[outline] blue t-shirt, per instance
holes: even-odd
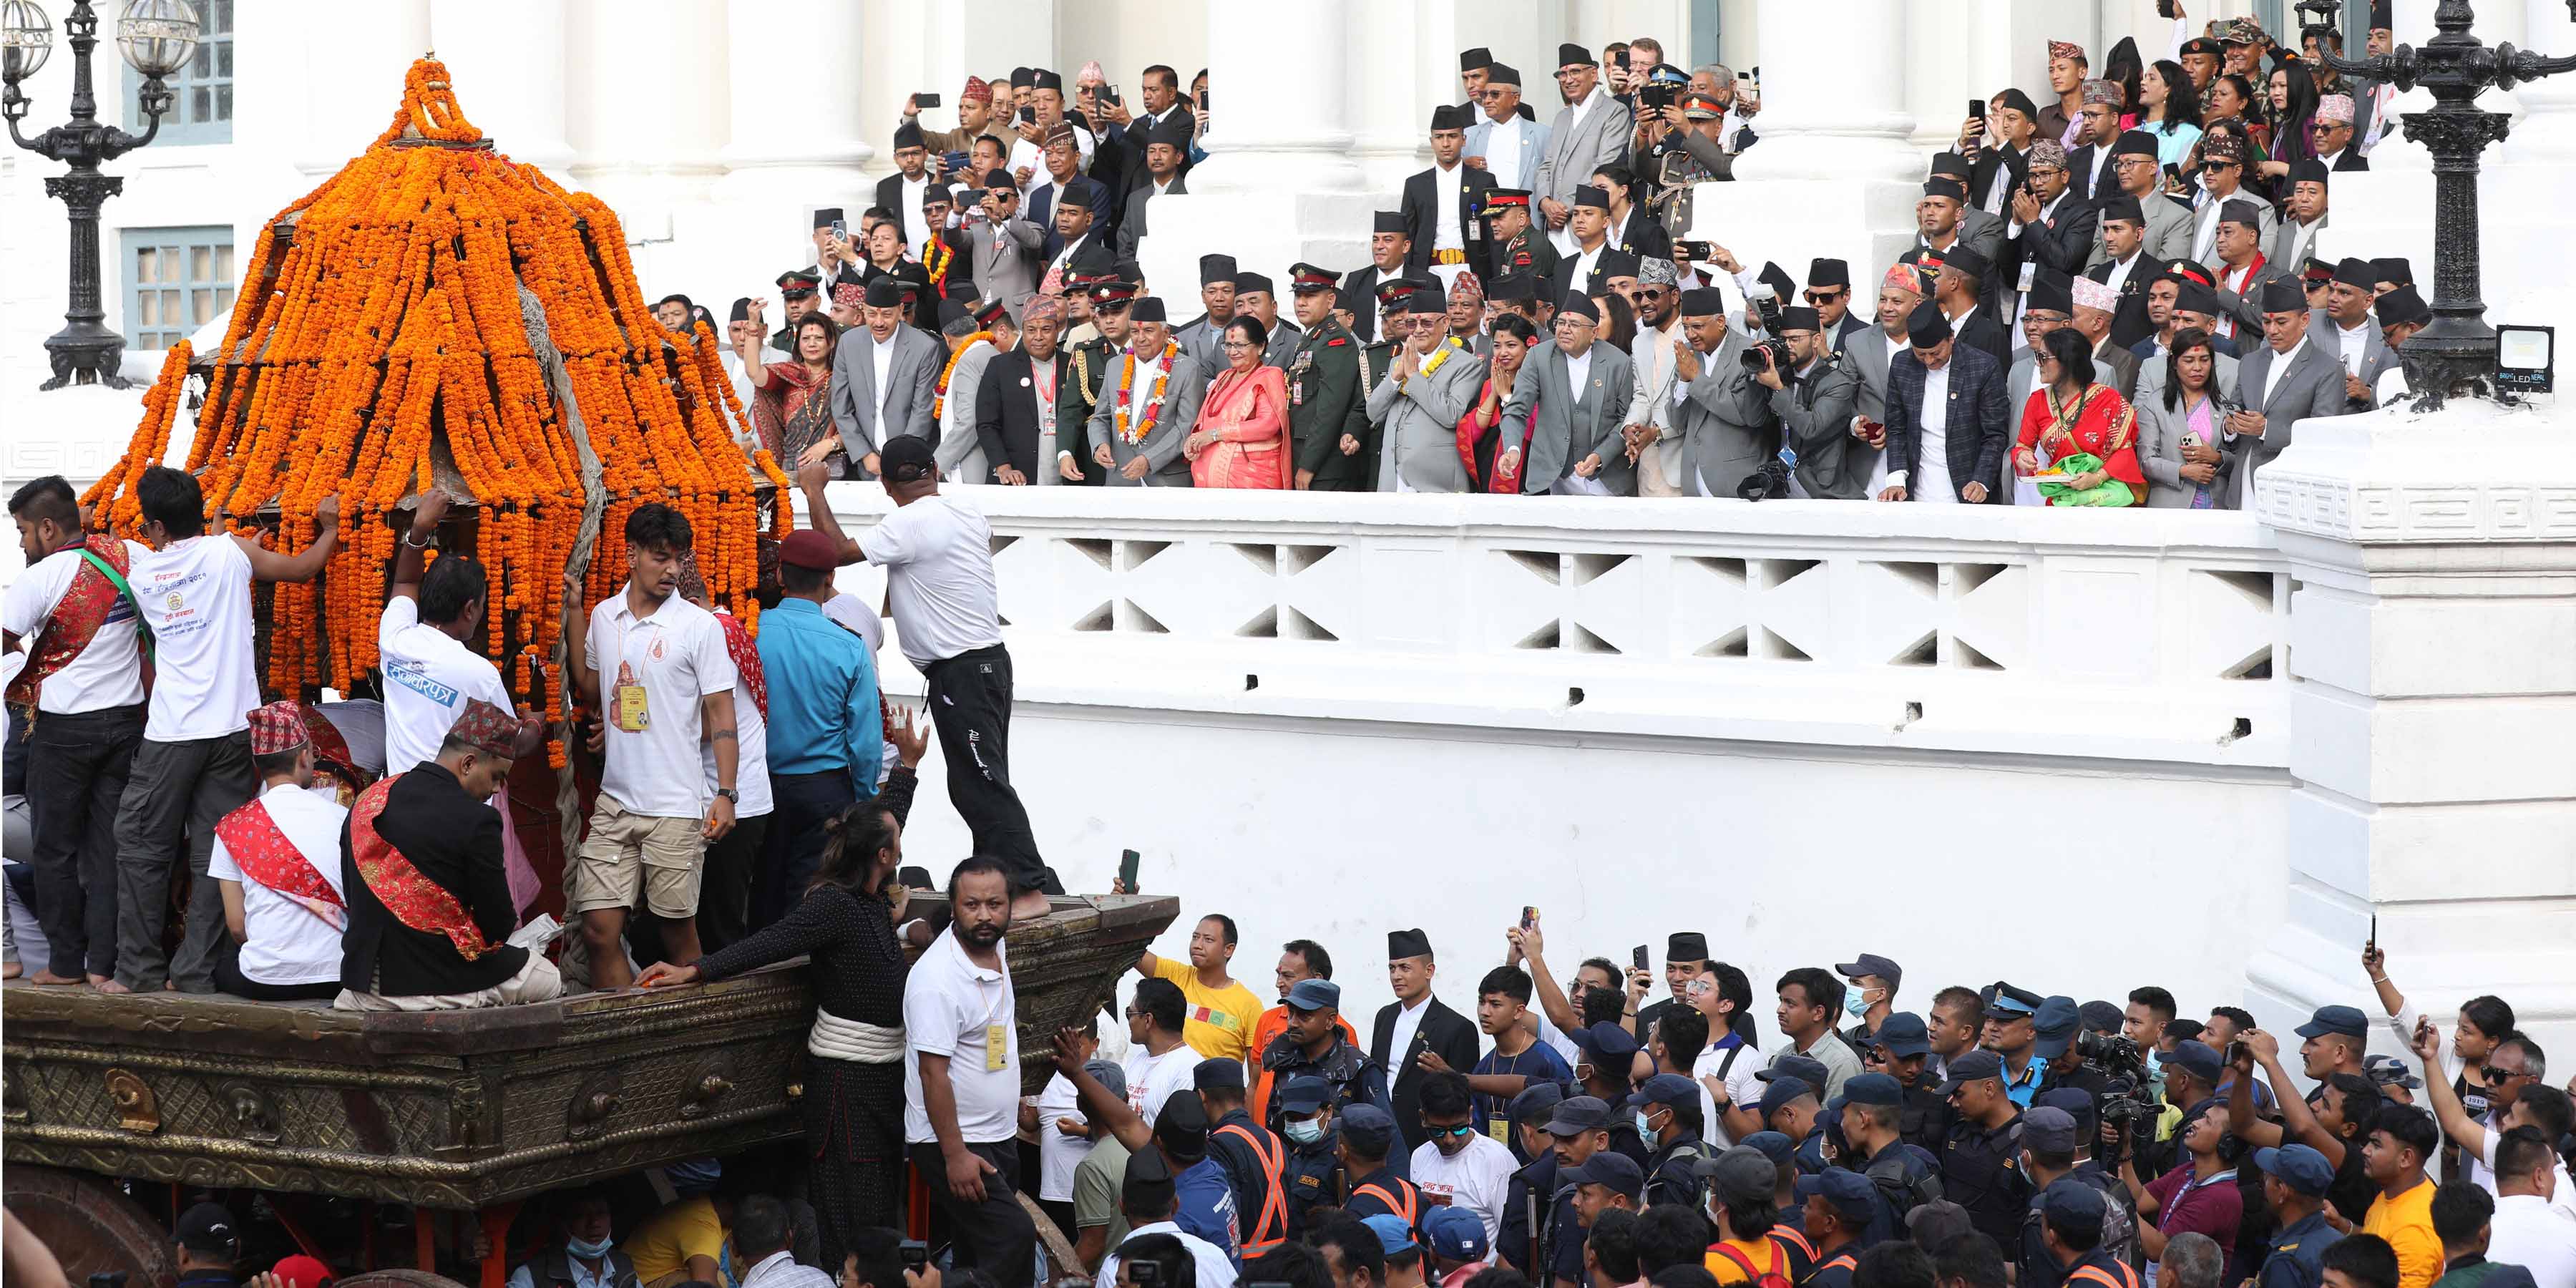
[[[1240,1240],[1239,1223],[1230,1183],[1222,1166],[1211,1156],[1185,1170],[1174,1180],[1178,1207],[1174,1222],[1184,1231],[1225,1250],[1230,1261],[1240,1265]]]
[[[1573,1081],[1573,1071],[1561,1055],[1545,1042],[1533,1041],[1527,1049],[1512,1057],[1488,1051],[1471,1070],[1474,1075],[1520,1075],[1532,1080],[1564,1084]],[[1496,1135],[1496,1121],[1508,1122],[1509,1101],[1480,1093],[1474,1097],[1475,1124],[1478,1130],[1513,1148],[1516,1144],[1506,1132]]]

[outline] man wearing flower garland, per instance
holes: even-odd
[[[1056,468],[1063,482],[1103,486],[1111,470],[1098,464],[1088,441],[1087,423],[1103,398],[1109,393],[1131,333],[1131,309],[1139,294],[1134,284],[1119,278],[1096,285],[1091,293],[1092,322],[1097,334],[1088,340],[1064,345],[1068,356],[1066,381],[1056,413],[1059,430]]]
[[[1111,365],[1088,425],[1094,463],[1109,470],[1110,486],[1191,486],[1190,466],[1179,451],[1197,415],[1205,384],[1193,359],[1172,340],[1163,301],[1151,296],[1136,301],[1129,310],[1130,340],[1126,354]]]
[[[943,300],[938,303],[940,331],[949,356],[935,389],[935,408],[940,429],[936,459],[943,476],[970,483],[994,482],[995,466],[1010,469],[1008,462],[989,462],[979,437],[977,399],[985,369],[998,353],[989,331],[982,329],[973,313],[955,301]]]
[[[1445,335],[1446,299],[1442,290],[1432,287],[1416,291],[1404,309],[1415,322],[1386,379],[1370,392],[1366,403],[1370,420],[1379,427],[1381,446],[1377,490],[1388,492],[1465,492],[1468,483],[1456,449],[1456,423],[1474,401],[1483,373],[1483,364]]]

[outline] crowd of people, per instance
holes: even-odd
[[[2360,170],[2389,128],[2393,85],[2349,83],[2318,57],[2343,41],[2320,27],[2285,45],[2248,18],[2192,28],[2177,5],[2168,51],[2150,60],[2127,38],[2102,54],[2052,41],[2045,89],[1996,92],[1926,166],[1913,247],[1883,266],[1814,258],[1803,271],[1692,238],[1694,184],[1732,178],[1734,158],[1760,143],[1758,85],[1723,66],[1677,67],[1654,38],[1558,49],[1556,109],[1533,111],[1519,71],[1474,48],[1460,56],[1462,101],[1435,109],[1426,131],[1431,163],[1375,214],[1368,263],[1253,265],[1221,251],[1201,256],[1197,283],[1147,282],[1135,258],[1156,197],[1186,193],[1208,117],[1208,75],[1146,67],[1133,102],[1092,63],[1073,82],[1044,67],[965,81],[952,130],[933,130],[909,102],[874,207],[813,212],[814,261],[777,276],[779,299],[737,298],[726,326],[729,369],[753,422],[746,444],[858,479],[899,435],[932,441],[943,478],[964,483],[1828,499],[2241,509],[2252,472],[2287,447],[2297,421],[2378,408],[2406,388],[2398,347],[2432,317],[2405,259],[2317,255],[2335,175]],[[713,315],[677,294],[661,301],[666,324],[682,332]],[[2390,45],[2383,0],[2367,35],[2373,53]]]

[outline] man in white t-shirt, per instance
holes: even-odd
[[[767,683],[762,660],[750,631],[729,610],[716,607],[693,558],[684,564],[680,596],[712,615],[737,678],[731,702],[737,735],[736,781],[740,784],[733,829],[707,846],[697,922],[703,951],[714,952],[742,939],[753,927],[753,892],[774,806],[767,738]],[[710,740],[701,744],[703,767],[710,795],[717,783],[716,745]]]
[[[600,788],[587,833],[566,883],[567,913],[580,919],[594,989],[627,987],[633,975],[621,938],[638,894],[662,925],[666,961],[685,966],[702,955],[695,921],[706,845],[722,840],[735,826],[740,739],[732,696],[738,678],[716,618],[677,593],[683,559],[693,548],[688,519],[662,503],[646,503],[629,515],[624,529],[631,580],[614,596],[594,606],[574,677],[576,688],[597,705],[602,717],[593,745],[605,753]],[[715,762],[711,774],[702,761],[701,742],[711,745]]]
[[[905,1142],[915,1171],[925,1179],[931,1200],[948,1214],[955,1237],[955,1264],[979,1268],[1002,1288],[1032,1288],[1035,1226],[1015,1197],[1019,1166],[1016,1132],[1021,1080],[1014,993],[1003,942],[1012,920],[1010,883],[1000,862],[980,855],[958,863],[947,883],[952,921],[912,966],[904,985]]]
[[[1140,980],[1125,1014],[1133,1047],[1125,1065],[1129,1107],[1151,1128],[1167,1099],[1176,1092],[1195,1092],[1194,1072],[1202,1056],[1185,1042],[1184,1029],[1189,1008],[1183,990],[1172,980],[1158,977]]]
[[[173,980],[182,992],[214,992],[213,961],[225,925],[219,885],[207,877],[216,822],[249,799],[256,782],[250,762],[248,712],[261,705],[250,583],[310,581],[337,548],[338,497],[327,497],[315,507],[316,539],[293,556],[274,552],[243,536],[205,532],[205,500],[197,480],[185,471],[156,465],[137,484],[147,550],[134,550],[128,579],[154,640],[155,675],[143,734],[116,815],[118,939],[115,977],[97,987],[110,992],[156,992]],[[162,938],[183,835],[193,883],[182,942],[174,959],[164,957]]]
[[[380,619],[379,644],[386,716],[385,747],[387,773],[400,773],[437,757],[439,747],[468,700],[480,699],[508,712],[516,708],[498,667],[466,643],[482,634],[488,598],[488,580],[481,562],[450,552],[426,567],[427,551],[451,503],[444,491],[433,489],[421,495],[407,534],[398,540],[390,597]],[[529,720],[522,736],[542,739],[543,723]],[[525,745],[522,758],[536,749]]]
[[[226,815],[218,824],[207,873],[219,884],[226,925],[240,945],[238,956],[217,959],[212,974],[221,992],[260,1001],[333,1000],[341,990],[342,934],[348,920],[339,843],[348,812],[328,789],[314,790],[315,760],[301,705],[288,699],[248,712],[252,762],[264,781],[261,796]]]
[[[38,713],[19,749],[27,756],[24,808],[32,835],[26,845],[10,844],[9,859],[28,861],[34,915],[44,935],[21,940],[33,984],[104,983],[114,970],[117,944],[115,814],[143,733],[146,713],[138,619],[132,598],[117,585],[142,547],[104,535],[85,535],[75,493],[61,475],[32,479],[11,494],[9,507],[27,566],[0,598],[0,629],[8,653],[25,661],[6,686],[9,705]]]
[[[974,852],[1001,860],[1012,881],[1015,918],[1044,916],[1063,887],[1038,851],[1025,809],[1009,779],[1007,741],[1012,699],[1012,661],[1001,639],[989,520],[973,507],[940,492],[933,444],[899,435],[880,446],[880,479],[896,507],[857,541],[844,535],[823,492],[827,471],[810,465],[799,472],[813,526],[838,542],[843,565],[864,560],[887,568],[889,606],[904,654],[927,680],[927,704],[946,758],[949,798],[972,832]]]
[[[1475,1129],[1475,1110],[1467,1079],[1453,1070],[1426,1075],[1418,1093],[1418,1114],[1429,1139],[1414,1149],[1409,1161],[1409,1178],[1428,1203],[1472,1211],[1482,1222],[1488,1248],[1497,1235],[1510,1182],[1519,1165],[1511,1150],[1492,1135]]]

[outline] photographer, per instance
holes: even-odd
[[[2292,1143],[2304,1144],[2323,1157],[2333,1173],[2326,1193],[2330,1222],[2346,1230],[2364,1219],[2377,1190],[2364,1171],[2361,1157],[2363,1134],[2384,1101],[2375,1084],[2361,1074],[2330,1073],[2306,1100],[2284,1096],[2277,1103],[2283,1118],[2277,1123],[2256,1118],[2251,1089],[2253,1067],[2259,1062],[2273,1086],[2288,1087],[2287,1073],[2278,1062],[2278,1039],[2257,1027],[2238,1032],[2228,1099],[2231,1130],[2249,1146],[2260,1148]]]
[[[2223,1254],[2232,1256],[2243,1211],[2243,1192],[2236,1183],[2236,1164],[2243,1147],[2229,1131],[2225,1103],[2213,1098],[2199,1101],[2186,1111],[2180,1137],[2183,1159],[2152,1182],[2141,1182],[2134,1153],[2122,1157],[2120,1175],[2138,1214],[2137,1229],[2140,1253],[2150,1261],[2162,1259],[2168,1241],[2194,1231],[2215,1240]]]
[[[1867,468],[1856,471],[1846,467],[1856,456],[1844,450],[1852,441],[1848,427],[1859,397],[1859,381],[1846,358],[1832,352],[1817,311],[1808,307],[1765,309],[1766,326],[1776,324],[1776,341],[1757,343],[1751,351],[1763,362],[1750,378],[1770,392],[1767,404],[1783,429],[1784,449],[1778,458],[1789,465],[1788,497],[1803,499],[1861,500],[1868,480]]]

